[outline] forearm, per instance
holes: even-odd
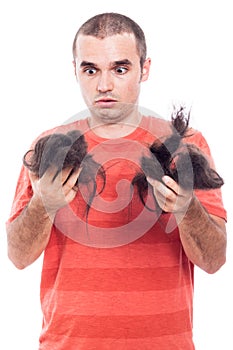
[[[8,249],[8,255],[10,259],[14,264],[17,268],[22,269],[34,262],[41,254],[45,248],[47,244],[50,237],[51,228],[52,228],[53,219],[49,216],[44,207],[42,201],[32,198],[28,205],[18,217],[13,221],[7,225]]]
[[[211,217],[203,207],[197,198],[194,196],[183,218],[177,214],[176,217],[179,226],[180,236],[185,253],[191,261],[202,269],[209,273],[214,273],[225,263],[226,255],[226,233],[224,221],[222,219]]]

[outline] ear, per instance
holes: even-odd
[[[151,59],[149,58],[147,58],[144,63],[143,66],[141,77],[141,80],[142,82],[147,80],[149,76],[150,67],[151,63]]]
[[[74,73],[77,79],[76,68],[76,64],[75,60],[72,61],[74,68]]]

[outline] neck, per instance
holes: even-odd
[[[119,138],[126,136],[130,134],[137,128],[141,121],[142,116],[139,112],[138,113],[131,117],[126,120],[117,122],[105,122],[96,120],[93,116],[89,117],[88,120],[89,126],[96,135],[101,137],[110,139]]]

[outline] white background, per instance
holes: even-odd
[[[191,124],[202,131],[210,145],[218,171],[225,179],[223,194],[225,206],[228,212],[228,249],[227,262],[223,268],[214,275],[208,275],[197,268],[195,276],[194,333],[197,350],[233,350],[232,300],[233,292],[232,283],[233,269],[232,211],[230,200],[232,193],[231,183],[232,155],[232,131],[230,127],[233,110],[232,101],[233,63],[232,36],[233,30],[231,1],[201,0],[190,1],[186,0],[145,0],[141,2],[121,0],[113,2],[102,0],[97,1],[59,0],[7,0],[0,3],[0,64],[1,166],[0,194],[1,198],[0,263],[0,348],[6,350],[22,349],[27,350],[36,350],[42,321],[40,312],[39,293],[41,259],[23,271],[19,271],[7,260],[6,245],[5,222],[8,218],[22,157],[32,141],[41,131],[62,123],[85,108],[73,73],[72,60],[72,40],[79,26],[91,16],[101,12],[114,11],[128,15],[138,22],[144,30],[147,38],[148,54],[152,59],[152,67],[149,81],[142,84],[140,105],[152,110],[168,118],[173,102],[183,102],[192,107]]]

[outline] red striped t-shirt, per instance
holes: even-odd
[[[57,213],[49,242],[44,252],[44,257],[41,281],[41,303],[43,314],[43,326],[39,341],[39,350],[108,350],[168,350],[172,349],[193,350],[194,346],[192,336],[194,267],[184,253],[179,236],[179,231],[171,214],[159,214],[144,207],[131,185],[131,180],[139,169],[140,156],[147,151],[147,146],[156,138],[168,135],[170,131],[170,124],[166,121],[151,117],[143,117],[140,126],[128,136],[120,139],[103,139],[94,134],[88,127],[86,120],[81,120],[49,131],[65,131],[76,128],[83,131],[90,151],[96,161],[103,165],[106,175],[106,183],[103,191],[94,198],[86,220],[86,201],[89,191],[81,186],[74,200],[67,206]],[[26,169],[22,168],[18,183],[10,221],[19,215],[25,205],[30,199],[32,192]],[[223,206],[220,189],[208,191],[196,191],[196,195],[209,213],[226,219],[226,213]],[[189,141],[195,143],[210,157],[209,148],[201,133],[194,131]],[[153,207],[153,195],[149,194],[147,202],[148,207]]]

